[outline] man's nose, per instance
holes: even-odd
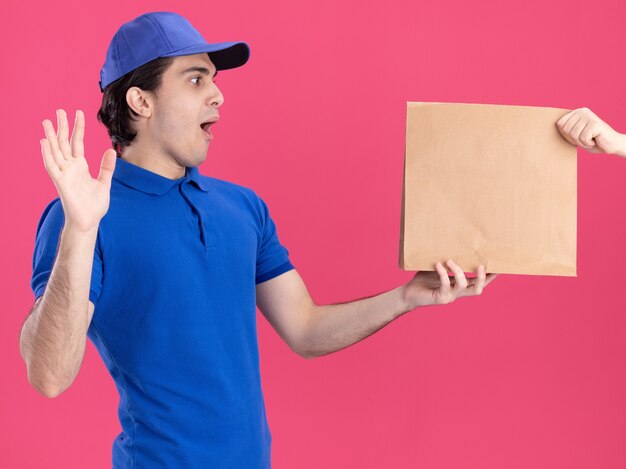
[[[223,94],[221,92],[217,86],[214,86],[209,98],[211,106],[215,105],[217,107],[221,106],[223,104],[224,100]]]

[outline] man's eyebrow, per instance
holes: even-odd
[[[208,68],[199,66],[195,66],[186,69],[181,72],[180,71],[180,76],[182,76],[192,72],[200,73],[204,75],[208,75],[210,74],[210,70]],[[218,71],[217,68],[213,77],[215,77],[218,75]]]

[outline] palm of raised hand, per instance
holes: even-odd
[[[55,132],[52,123],[47,118],[42,123],[47,138],[40,140],[45,167],[57,189],[63,206],[66,226],[70,226],[81,231],[88,231],[97,227],[101,219],[107,213],[109,205],[111,180],[116,161],[116,155],[114,150],[110,149],[104,153],[98,178],[92,178],[84,154],[84,114],[79,110],[76,114],[76,118],[71,138],[68,139],[68,123],[65,111],[61,109],[57,111],[58,132]]]

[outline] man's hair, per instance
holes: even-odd
[[[175,57],[159,57],[139,67],[106,86],[103,93],[102,103],[96,118],[106,127],[114,148],[119,155],[124,147],[128,146],[138,133],[133,129],[131,121],[136,121],[135,116],[140,116],[127,105],[126,94],[128,89],[134,86],[146,91],[156,93],[162,83],[162,74],[169,68]]]

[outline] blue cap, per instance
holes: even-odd
[[[169,12],[151,12],[142,15],[122,25],[114,35],[108,48],[105,62],[101,70],[99,83],[101,92],[111,83],[140,66],[160,57],[170,57],[195,54],[206,52],[218,70],[228,69],[238,67],[246,63],[250,53],[249,46],[244,42],[225,42],[209,44],[187,19],[177,13]]]

